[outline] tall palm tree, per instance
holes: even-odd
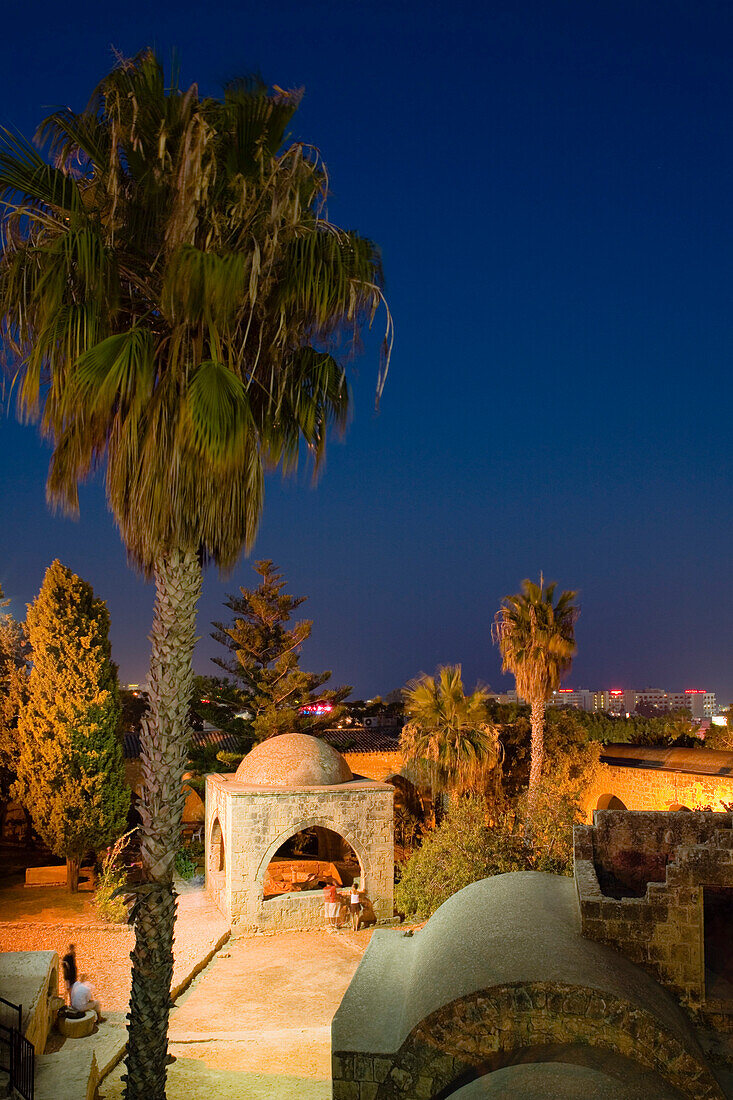
[[[514,674],[517,695],[531,706],[531,758],[528,801],[529,817],[534,812],[544,756],[544,724],[546,703],[570,668],[576,649],[574,630],[579,610],[574,602],[578,592],[565,590],[553,604],[556,582],[545,584],[541,574],[539,584],[524,579],[521,592],[504,598],[494,620],[492,635],[502,654],[502,671]]]
[[[37,421],[53,446],[47,489],[51,501],[75,511],[80,480],[104,462],[107,497],[132,564],[156,585],[147,714],[142,733],[143,796],[141,805],[143,881],[134,894],[135,927],[126,1096],[153,1100],[164,1097],[175,900],[173,869],[183,803],[196,607],[206,562],[228,569],[253,541],[262,510],[265,469],[293,470],[304,446],[319,464],[330,425],[344,426],[349,404],[344,364],[383,301],[381,260],[374,244],[329,222],[326,210],[328,175],[316,148],[285,138],[302,92],[270,91],[257,78],[235,81],[217,98],[203,98],[195,85],[182,89],[175,76],[166,87],[162,66],[151,50],[119,63],[98,85],[85,111],[57,110],[40,125],[34,143],[5,130],[0,143],[0,190],[5,203],[0,281],[0,323],[16,369],[21,413]],[[388,316],[379,389],[388,363],[392,322]]]
[[[426,770],[435,794],[448,792],[455,796],[472,791],[484,790],[490,773],[496,774],[502,756],[496,730],[487,719],[487,691],[477,687],[473,693],[466,695],[463,687],[461,665],[440,667],[436,677],[424,675],[411,681],[403,691],[406,722],[401,735],[401,746],[405,761],[420,770]]]

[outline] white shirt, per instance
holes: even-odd
[[[85,1010],[92,997],[92,990],[90,985],[81,981],[77,981],[73,986],[71,990],[70,997],[71,1007],[78,1011]]]

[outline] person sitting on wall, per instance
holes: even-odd
[[[70,1004],[73,1009],[80,1012],[94,1011],[97,1017],[97,1023],[103,1022],[104,1018],[101,1012],[101,1006],[98,1000],[93,999],[93,990],[88,980],[88,976],[84,974],[73,984],[70,994]]]
[[[377,924],[377,919],[374,911],[372,903],[364,889],[359,894],[361,906],[361,911],[358,924],[358,928],[370,927]]]
[[[75,944],[69,944],[67,952],[62,959],[62,973],[64,984],[66,997],[71,1005],[71,992],[72,988],[77,981],[77,967],[75,951]]]

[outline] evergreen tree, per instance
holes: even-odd
[[[105,602],[94,597],[93,588],[56,560],[47,570],[38,598],[28,607],[27,631],[33,654],[28,701],[21,711],[18,727],[20,746],[15,794],[29,812],[36,830],[54,854],[66,858],[68,889],[77,890],[79,862],[88,850],[104,848],[124,830],[131,796],[125,779],[122,752],[117,733],[120,709],[116,672],[108,639],[109,617]]]
[[[310,637],[313,621],[299,620],[288,629],[293,612],[307,599],[284,593],[285,581],[271,560],[261,560],[253,567],[262,580],[256,589],[240,588],[240,597],[230,596],[224,604],[236,615],[232,625],[215,622],[212,637],[228,650],[228,656],[214,659],[215,663],[233,677],[237,687],[236,700],[239,709],[251,713],[254,738],[258,740],[280,733],[293,732],[316,733],[337,719],[341,712],[339,705],[352,690],[347,686],[329,690],[320,690],[332,675],[330,671],[317,674],[305,672],[299,666],[302,645]],[[316,702],[329,703],[333,709],[324,714],[300,715],[300,708]]]
[[[28,671],[30,647],[22,624],[6,611],[9,601],[3,599],[3,591],[0,585],[0,805],[5,805],[11,798],[10,789],[16,777],[19,746],[17,729],[19,713],[28,696]]]

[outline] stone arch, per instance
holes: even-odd
[[[225,873],[226,867],[226,848],[223,831],[218,816],[215,816],[212,822],[209,839],[207,861],[208,870],[210,874],[221,874]]]
[[[264,901],[264,878],[268,867],[274,856],[283,844],[298,833],[313,827],[320,827],[335,833],[349,844],[357,857],[360,869],[360,882],[362,889],[369,888],[371,870],[368,857],[363,846],[357,839],[350,830],[342,830],[333,819],[319,816],[305,818],[283,830],[276,839],[268,847],[258,865],[255,877],[257,885],[257,906],[262,905]]]
[[[616,795],[609,793],[603,793],[598,799],[595,809],[600,810],[627,810],[628,808]]]
[[[609,1055],[622,1058],[655,1075],[692,1100],[704,1095],[720,1095],[708,1067],[664,1025],[646,1010],[608,992],[556,982],[512,983],[476,992],[442,1006],[417,1024],[395,1054],[374,1056],[374,1080],[379,1060],[379,1084],[375,1100],[422,1095],[447,1098],[470,1081],[520,1062],[562,1061],[569,1051],[585,1050],[586,1064],[602,1064]],[[339,1082],[335,1082],[334,1097],[342,1097]]]

